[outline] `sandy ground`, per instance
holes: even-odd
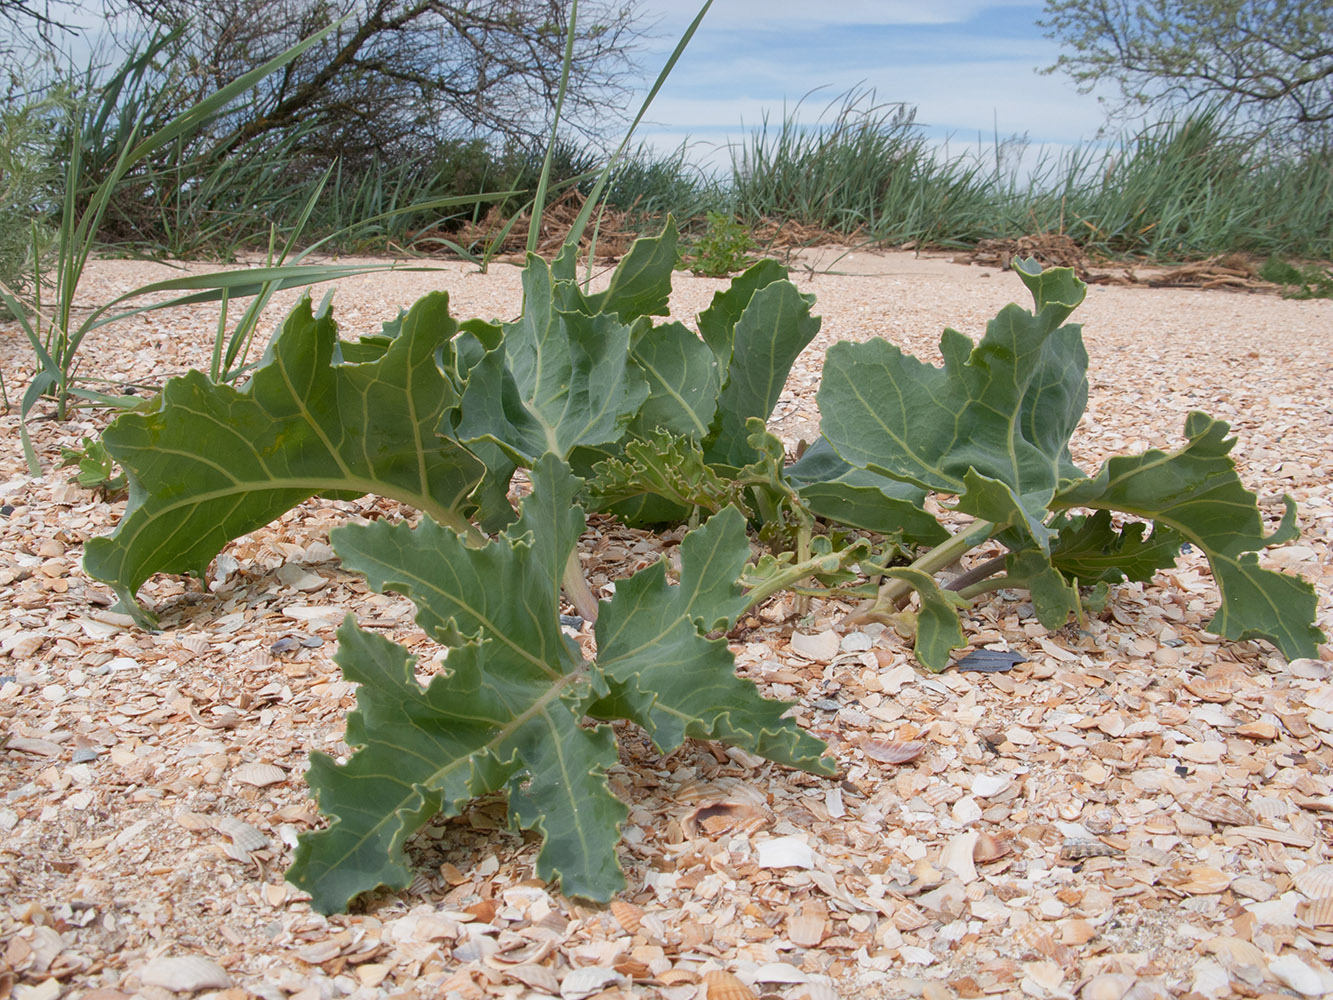
[[[228,548],[205,590],[171,577],[152,580],[142,592],[164,629],[147,634],[108,614],[109,592],[81,573],[81,543],[110,530],[123,507],[66,482],[65,471],[27,476],[13,409],[0,422],[0,722],[0,998],[214,995],[277,998],[489,996],[807,997],[1321,996],[1333,991],[1333,875],[1328,836],[1333,799],[1333,647],[1290,665],[1263,642],[1222,642],[1202,630],[1217,600],[1205,564],[1189,558],[1148,586],[1120,586],[1105,613],[1054,633],[1041,628],[1024,602],[997,597],[966,616],[970,643],[1011,648],[1029,658],[1008,674],[919,674],[893,632],[841,627],[846,607],[821,604],[802,620],[770,607],[733,644],[739,667],[831,746],[843,771],[835,780],[795,774],[735,752],[693,743],[664,760],[628,731],[612,784],[633,805],[620,856],[631,886],[610,908],[574,903],[532,877],[533,840],[505,830],[503,804],[484,800],[459,819],[430,825],[412,848],[420,876],[408,890],[372,896],[353,915],[323,918],[282,878],[296,835],[319,821],[300,776],[311,748],[344,754],[343,719],[355,696],[331,660],[334,627],[344,611],[429,655],[402,599],[373,594],[332,560],[327,529],[379,502],[312,502]],[[1079,312],[1090,356],[1091,399],[1073,456],[1086,469],[1115,453],[1179,445],[1186,412],[1198,408],[1232,422],[1240,471],[1272,518],[1286,492],[1301,503],[1301,542],[1264,558],[1317,584],[1322,628],[1331,628],[1329,535],[1333,528],[1333,406],[1326,386],[1333,303],[1218,291],[1093,286]],[[790,445],[816,435],[819,361],[829,343],[883,336],[931,362],[944,325],[977,337],[1002,304],[1027,297],[1013,274],[911,255],[823,251],[793,261],[793,280],[816,295],[824,327],[795,370],[772,424]],[[444,264],[439,271],[374,273],[337,283],[333,310],[346,337],[367,333],[429,289],[447,288],[455,316],[511,319],[521,307],[517,267]],[[204,309],[144,316],[99,331],[85,343],[83,372],[115,381],[159,376],[207,363],[218,313]],[[589,538],[593,571],[646,563],[661,550],[657,542],[603,523]],[[140,262],[99,261],[87,277],[89,304],[173,271]],[[41,414],[30,426],[44,466],[101,425],[94,412],[60,425]],[[32,368],[14,324],[0,324],[0,368],[11,404]],[[725,282],[678,275],[672,315],[689,323]],[[795,866],[775,867],[769,842],[808,846]],[[269,330],[292,303],[294,291],[270,309]]]

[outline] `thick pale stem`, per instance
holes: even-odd
[[[747,611],[759,605],[779,591],[791,588],[805,578],[810,576],[836,572],[845,565],[861,557],[865,551],[855,548],[851,548],[840,553],[831,553],[795,563],[776,576],[770,578],[755,586],[747,595],[747,602],[742,611]]]
[[[595,623],[598,616],[598,602],[591,590],[583,573],[577,548],[570,552],[562,578],[562,588],[578,614],[588,623]]]
[[[978,521],[966,529],[959,532],[912,563],[910,568],[932,575],[955,562],[968,551],[990,538],[997,526],[988,521]],[[902,579],[892,579],[881,588],[875,606],[878,611],[889,605],[900,608],[905,605],[913,592],[910,584]]]
[[[961,597],[972,600],[982,595],[996,591],[1010,585],[1009,577],[1001,576],[982,580],[960,588],[955,588]]]

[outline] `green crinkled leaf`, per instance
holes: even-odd
[[[358,749],[344,765],[313,753],[309,781],[331,823],[328,829],[303,837],[287,879],[309,891],[320,911],[343,910],[356,895],[380,885],[405,886],[412,876],[402,853],[406,840],[439,809],[454,814],[474,795],[503,790],[508,796],[513,826],[539,831],[544,841],[535,866],[541,878],[559,878],[565,893],[604,901],[625,884],[614,852],[626,808],[610,793],[604,772],[618,760],[610,727],[587,727],[584,715],[642,720],[664,745],[677,745],[684,735],[715,736],[806,768],[825,770],[821,745],[781,716],[787,706],[762,700],[752,685],[737,678],[725,642],[704,638],[707,630],[728,625],[744,604],[735,582],[749,549],[739,514],[723,514],[682,542],[682,587],[667,586],[661,562],[621,583],[598,623],[599,661],[587,662],[560,629],[558,598],[562,574],[585,523],[574,498],[581,484],[554,455],[537,462],[519,520],[485,547],[468,549],[457,535],[425,519],[415,528],[382,522],[336,529],[332,541],[345,566],[363,572],[374,589],[401,592],[417,604],[417,621],[434,639],[450,647],[441,671],[424,689],[414,677],[415,660],[394,644],[344,624],[338,660],[347,678],[361,684],[346,740]]]
[[[828,521],[892,536],[901,533],[902,540],[909,544],[936,545],[948,538],[948,532],[922,507],[927,492],[912,484],[888,478],[850,465],[841,459],[822,436],[798,461],[787,468],[786,474],[812,512]]]
[[[1057,516],[1049,526],[1058,533],[1049,557],[1034,548],[1020,548],[1006,556],[1006,585],[1029,590],[1038,619],[1047,629],[1059,629],[1073,616],[1080,616],[1085,602],[1081,598],[1079,587],[1096,587],[1127,580],[1146,582],[1159,570],[1174,564],[1183,539],[1177,532],[1161,524],[1148,533],[1148,523],[1132,522],[1119,531],[1113,526],[1109,510],[1099,510],[1088,516]]]
[[[596,625],[598,665],[613,693],[591,704],[588,712],[596,718],[628,718],[647,730],[660,750],[671,752],[688,737],[719,740],[782,763],[831,775],[833,762],[821,759],[826,747],[783,716],[790,705],[761,698],[753,683],[735,676],[733,659],[724,639],[706,639],[703,633],[729,627],[747,603],[738,582],[750,553],[743,516],[731,507],[688,535],[682,543],[680,581],[675,587],[667,584],[663,560],[618,583],[613,599],[605,605]]]
[[[1118,531],[1113,524],[1109,510],[1099,510],[1088,516],[1058,517],[1051,524],[1059,533],[1052,548],[1051,561],[1065,576],[1087,586],[1100,582],[1115,583],[1125,580],[1148,583],[1159,570],[1174,566],[1183,540],[1179,533],[1160,523],[1154,527],[1143,521],[1130,522]]]
[[[750,418],[766,421],[776,406],[794,361],[817,334],[822,320],[809,314],[815,296],[803,294],[787,280],[769,282],[754,292],[731,330],[730,354],[725,363],[720,361],[722,387],[717,400],[717,410],[704,449],[709,462],[740,466],[755,461],[755,453],[748,443]],[[700,316],[701,332],[704,318]]]
[[[649,388],[641,372],[629,361],[630,328],[608,312],[592,315],[555,308],[556,282],[548,265],[531,253],[523,275],[524,313],[517,322],[503,325],[504,337],[471,367],[453,432],[462,443],[484,439],[503,449],[514,462],[528,467],[548,450],[566,459],[575,447],[615,443],[647,397]]]
[[[1262,638],[1269,640],[1288,658],[1315,656],[1324,634],[1314,626],[1317,599],[1311,585],[1299,577],[1259,567],[1257,551],[1296,537],[1295,505],[1288,497],[1286,517],[1275,533],[1266,536],[1255,495],[1242,485],[1229,454],[1236,440],[1226,437],[1230,425],[1197,411],[1188,414],[1185,431],[1189,443],[1174,453],[1153,449],[1141,455],[1111,458],[1093,478],[1065,488],[1056,499],[1056,506],[1119,510],[1169,528],[1205,552],[1221,595],[1221,606],[1206,628],[1229,639]]]
[[[582,707],[590,695],[589,670],[575,646],[560,630],[558,596],[562,569],[584,526],[582,512],[572,503],[579,483],[549,455],[533,470],[533,493],[524,501],[520,519],[498,538],[478,550],[426,519],[416,528],[382,522],[335,529],[332,541],[345,566],[363,573],[374,589],[401,593],[417,603],[417,622],[435,639],[451,647],[440,674],[423,690],[410,675],[412,661],[401,648],[366,637],[355,643],[339,659],[348,678],[362,684],[346,740],[360,749],[340,767],[313,753],[310,784],[333,821],[328,829],[305,837],[288,879],[311,892],[317,909],[342,910],[355,895],[381,884],[402,887],[410,876],[401,859],[402,843],[440,806],[452,814],[477,793],[506,790],[514,826],[540,830],[545,838],[536,868],[543,878],[560,878],[565,892],[603,901],[624,885],[614,850],[626,809],[610,792],[603,773],[618,760],[610,729],[581,727]]]
[[[468,497],[483,473],[480,461],[435,433],[444,413],[458,402],[457,390],[437,367],[436,354],[448,353],[455,328],[444,292],[421,299],[402,321],[402,330],[376,362],[336,365],[337,331],[330,314],[313,315],[309,296],[291,312],[244,390],[214,384],[197,371],[168,382],[157,410],[122,415],[102,435],[108,451],[126,470],[131,494],[125,513],[113,534],[88,542],[84,565],[90,575],[113,585],[121,599],[121,608],[147,621],[133,594],[155,572],[202,572],[227,541],[260,527],[313,495],[374,493],[399,499],[461,528]]]
[[[907,581],[917,593],[921,608],[916,615],[916,636],[914,650],[917,659],[930,670],[939,673],[949,665],[951,650],[967,645],[959,620],[958,611],[968,603],[951,591],[943,590],[929,574],[906,567],[891,567],[882,571],[885,577]]]
[[[624,457],[608,459],[595,465],[587,487],[593,503],[598,509],[611,509],[631,523],[640,523],[634,515],[642,498],[659,498],[667,504],[665,520],[685,520],[692,506],[716,513],[729,505],[743,502],[743,486],[730,477],[724,477],[705,463],[700,446],[688,437],[674,436],[664,431],[656,431],[643,438],[632,438],[624,444]],[[657,504],[648,509],[657,511]]]
[[[975,348],[964,334],[947,329],[941,339],[942,369],[923,363],[882,340],[836,344],[828,350],[819,397],[823,433],[847,463],[931,490],[959,495],[958,509],[994,522],[1022,526],[1044,547],[1050,536],[1042,527],[1047,505],[1061,484],[1084,476],[1071,462],[1067,443],[1086,405],[1086,356],[1078,326],[1061,325],[1085,295],[1085,287],[1068,268],[1042,272],[1018,271],[1034,296],[1036,314],[1010,304],[988,325],[986,334]]]
[[[594,464],[588,493],[598,508],[611,510],[630,524],[684,521],[695,507],[713,514],[731,505],[739,509],[746,518],[756,518],[754,490],[762,491],[772,507],[780,505],[785,495],[781,483],[785,454],[781,441],[767,432],[761,419],[750,418],[748,442],[755,461],[741,468],[706,463],[700,446],[690,437],[678,437],[661,430],[626,441],[622,458],[610,458]]]

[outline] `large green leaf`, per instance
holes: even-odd
[[[595,293],[583,293],[573,280],[562,280],[567,274],[571,279],[574,272],[558,266],[555,271],[562,308],[594,315],[600,312],[614,314],[627,325],[640,317],[668,314],[672,275],[678,260],[678,234],[674,221],[669,217],[660,236],[639,238],[615,268],[605,290]],[[561,262],[574,260],[567,246],[561,257]]]
[[[652,326],[645,323],[635,333],[632,346],[633,359],[648,381],[649,394],[630,425],[630,432],[642,438],[660,430],[699,441],[704,439],[716,412],[720,383],[718,367],[710,349],[680,322]]]
[[[575,447],[603,445],[617,441],[648,395],[648,384],[630,360],[630,328],[610,313],[589,314],[557,308],[556,281],[548,264],[531,253],[523,276],[524,313],[516,322],[503,325],[503,339],[471,367],[456,425],[441,429],[465,443],[479,439],[495,444],[520,465],[529,466],[548,451],[567,459]]]
[[[784,764],[832,774],[832,762],[821,759],[825,746],[782,717],[790,705],[760,698],[752,682],[735,676],[733,658],[724,639],[706,639],[703,633],[729,627],[747,603],[738,581],[751,553],[743,516],[730,507],[684,538],[681,548],[681,571],[678,585],[667,584],[663,560],[621,582],[597,621],[598,666],[613,693],[589,706],[589,714],[602,718],[627,718],[645,727],[659,748],[670,753],[688,737],[717,739]]]
[[[332,824],[303,838],[287,878],[311,892],[320,911],[342,910],[355,895],[381,884],[402,888],[411,878],[402,850],[407,838],[438,810],[454,814],[474,795],[504,790],[514,826],[538,830],[544,839],[536,869],[543,878],[559,878],[566,893],[604,901],[624,884],[614,851],[625,808],[609,791],[604,772],[618,760],[610,728],[586,726],[585,715],[641,720],[663,745],[675,747],[686,735],[721,738],[796,765],[827,771],[820,744],[780,717],[787,706],[762,700],[751,684],[738,679],[725,642],[704,638],[707,630],[727,627],[744,604],[735,582],[749,550],[742,522],[734,512],[714,519],[682,542],[682,585],[666,585],[662,562],[621,583],[598,623],[599,661],[587,662],[560,629],[558,597],[563,570],[584,526],[583,514],[573,502],[579,483],[554,455],[538,461],[519,521],[482,548],[468,548],[457,535],[424,519],[417,528],[380,523],[336,529],[332,540],[345,565],[364,573],[373,588],[403,593],[417,603],[417,620],[432,638],[450,647],[441,672],[424,688],[415,680],[413,659],[400,647],[344,624],[338,660],[348,678],[361,684],[346,740],[358,749],[344,765],[313,753],[309,780]]]
[[[990,521],[1020,526],[1044,547],[1052,534],[1042,527],[1049,502],[1060,484],[1084,477],[1070,460],[1068,441],[1086,405],[1086,356],[1078,326],[1061,325],[1085,294],[1085,287],[1068,268],[1044,272],[1022,269],[1018,272],[1034,296],[1036,314],[1010,304],[992,321],[978,346],[956,330],[946,330],[941,339],[942,369],[924,363],[882,340],[837,344],[829,349],[818,397],[824,434],[840,456],[851,464],[934,491],[959,495],[959,509]]]
[[[604,900],[624,885],[614,852],[625,807],[611,794],[603,772],[618,759],[609,727],[584,728],[581,707],[589,697],[589,673],[577,649],[560,630],[558,596],[562,569],[585,523],[573,499],[578,482],[550,457],[533,470],[534,491],[524,503],[521,518],[496,540],[479,549],[468,548],[457,534],[424,519],[418,528],[383,523],[335,529],[333,543],[344,564],[365,574],[373,588],[400,592],[418,604],[417,622],[435,639],[451,647],[441,672],[424,689],[413,679],[413,660],[400,648],[344,625],[339,661],[348,679],[359,682],[358,709],[349,719],[348,742],[360,748],[344,766],[312,753],[309,783],[334,821],[328,829],[304,838],[288,878],[312,893],[317,909],[341,911],[356,894],[382,884],[402,888],[411,878],[401,852],[407,837],[440,808],[454,814],[474,795],[505,789],[514,825],[541,830],[545,839],[537,864],[543,878],[561,878],[566,893]]]
[[[841,459],[822,436],[786,472],[802,499],[815,514],[833,523],[855,527],[892,536],[900,533],[903,541],[910,544],[937,545],[949,537],[947,530],[923,508],[926,491],[914,485],[853,467]]]
[[[315,315],[307,296],[288,317],[244,391],[212,383],[198,371],[168,382],[156,411],[124,414],[102,436],[108,451],[126,470],[131,490],[125,514],[112,535],[94,539],[86,545],[85,566],[90,575],[113,585],[121,600],[120,607],[148,623],[133,594],[153,572],[202,572],[227,541],[262,526],[312,495],[374,493],[403,500],[462,531],[467,498],[482,475],[482,463],[457,445],[436,435],[436,425],[459,398],[456,388],[437,366],[437,355],[448,354],[455,327],[445,293],[434,293],[416,303],[377,360],[363,364],[335,364],[338,332],[327,310]]]
[[[748,442],[750,431],[746,422],[754,417],[766,422],[777,403],[794,361],[818,333],[822,320],[809,314],[815,296],[803,294],[786,279],[768,282],[752,294],[730,331],[729,354],[720,362],[722,386],[705,450],[708,461],[737,467],[756,461],[757,455]],[[720,351],[716,337],[708,346],[716,352]],[[743,284],[732,292],[744,291]],[[713,309],[719,308],[715,297]],[[703,314],[699,324],[704,328]]]
[[[1311,585],[1299,577],[1260,568],[1257,551],[1296,538],[1295,505],[1288,498],[1286,515],[1275,533],[1266,535],[1255,495],[1242,485],[1229,454],[1234,444],[1227,424],[1196,410],[1188,415],[1185,428],[1188,443],[1174,453],[1153,449],[1141,455],[1111,458],[1093,479],[1073,484],[1059,493],[1054,506],[1119,510],[1168,527],[1206,553],[1221,595],[1221,606],[1206,628],[1229,639],[1257,637],[1269,640],[1287,657],[1313,657],[1324,635],[1314,624],[1317,598]]]

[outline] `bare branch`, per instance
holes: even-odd
[[[1294,137],[1320,144],[1333,138],[1333,10],[1325,0],[1046,0],[1043,25],[1067,50],[1048,71],[1065,71],[1085,92],[1108,80],[1119,85],[1128,109],[1173,109],[1207,102],[1232,113],[1262,135],[1288,142]]]

